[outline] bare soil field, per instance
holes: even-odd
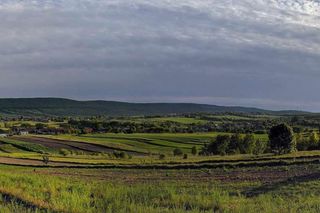
[[[65,149],[79,151],[90,153],[97,153],[102,152],[109,153],[115,151],[115,150],[120,151],[128,151],[119,149],[118,150],[115,148],[97,144],[82,142],[73,141],[65,140],[52,139],[48,138],[36,137],[14,137],[14,139],[30,143],[38,144],[54,149]],[[133,154],[137,154],[139,153],[130,151],[128,153]]]
[[[58,162],[52,162],[52,161],[47,164],[44,164],[43,161],[39,160],[27,159],[18,158],[8,157],[0,157],[0,164],[13,165],[30,166],[51,166],[68,167],[76,166],[79,165],[74,163]]]
[[[206,169],[196,170],[146,170],[130,169],[126,170],[120,169],[67,169],[61,168],[41,169],[37,169],[37,173],[59,176],[69,176],[82,179],[85,178],[99,180],[104,180],[112,182],[117,181],[128,183],[155,183],[163,181],[167,181],[196,182],[200,182],[204,183],[208,182],[217,181],[223,183],[248,182],[259,182],[267,184],[291,180],[305,180],[309,179],[320,178],[320,171],[318,165],[305,165],[303,166],[299,165],[297,166],[290,166],[289,168],[285,166],[253,168],[247,169],[237,168],[228,170],[222,169],[214,169],[210,170]]]

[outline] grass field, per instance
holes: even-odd
[[[160,153],[172,154],[173,149],[179,148],[186,153],[190,153],[193,146],[195,146],[200,149],[205,143],[209,143],[213,138],[222,133],[204,133],[182,134],[165,133],[163,134],[142,134],[98,134],[78,136],[70,135],[48,136],[49,138],[66,140],[82,142],[86,142],[108,146],[109,147],[118,148],[129,151],[134,151],[144,153],[153,153],[157,154]],[[256,135],[255,137],[267,141],[267,135]]]
[[[159,121],[168,121],[180,123],[186,124],[199,123],[205,123],[206,121],[207,120],[203,120],[195,118],[179,117],[163,117],[159,118],[148,119],[146,120]]]
[[[15,209],[41,210],[47,212],[153,212],[257,212],[318,212],[320,208],[318,200],[320,187],[319,174],[319,165],[305,165],[301,166],[253,168],[247,169],[239,168],[229,169],[193,170],[139,170],[133,169],[129,170],[117,169],[89,169],[42,168],[1,166],[2,175],[0,177],[0,191],[4,200],[3,205],[11,212]],[[288,198],[292,202],[287,202]]]
[[[74,135],[42,136],[19,136],[0,139],[0,204],[1,212],[160,212],[301,212],[320,212],[320,205],[318,201],[320,193],[320,151],[308,151],[285,155],[275,156],[270,154],[258,155],[204,156],[194,156],[190,154],[191,147],[195,146],[199,149],[218,134],[215,133],[206,134],[95,134],[78,136]],[[189,155],[187,159],[172,155],[173,148],[180,148]],[[111,152],[124,150],[131,157],[115,158]],[[43,162],[43,155],[49,155],[49,163]],[[263,140],[267,140],[267,135],[255,135]],[[159,159],[159,153],[167,154],[164,159]]]

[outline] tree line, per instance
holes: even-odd
[[[271,128],[268,135],[268,141],[264,141],[260,139],[256,139],[253,134],[240,135],[242,134],[234,134],[230,135],[226,134],[220,134],[208,144],[204,145],[204,146],[199,154],[204,155],[221,155],[244,154],[262,154],[268,152],[272,152],[278,154],[282,154],[291,153],[296,151],[311,150],[316,150],[320,149],[320,143],[318,134],[315,132],[310,133],[308,137],[300,133],[296,135],[293,130],[289,125],[285,124],[279,124]]]

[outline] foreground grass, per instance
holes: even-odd
[[[315,178],[299,178],[292,180],[279,181],[265,187],[263,182],[246,180],[226,182],[216,181],[209,176],[205,179],[197,180],[202,171],[147,171],[143,172],[128,170],[114,170],[117,174],[109,170],[102,171],[98,170],[82,170],[62,169],[58,170],[25,168],[9,166],[1,166],[0,185],[0,194],[15,198],[10,203],[4,202],[4,207],[10,212],[21,212],[25,209],[42,211],[87,212],[208,212],[319,212],[320,181]],[[283,172],[295,168],[281,168]],[[214,170],[214,172],[225,174],[220,170]],[[105,175],[110,174],[110,178],[105,179]],[[170,177],[164,179],[163,174]],[[320,170],[316,167],[315,174]],[[264,168],[255,168],[260,171]],[[20,208],[22,211],[13,211]],[[241,171],[246,174],[246,170]]]

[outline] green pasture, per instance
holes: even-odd
[[[115,134],[109,133],[107,134],[98,134],[76,135],[43,135],[29,136],[32,137],[42,137],[46,138],[80,142],[105,146],[111,150],[118,150],[128,152],[133,152],[140,153],[140,155],[161,154],[165,154],[169,156],[173,155],[173,150],[177,148],[181,149],[186,154],[191,154],[191,149],[195,146],[199,152],[204,145],[212,140],[219,134],[229,134],[227,133],[194,133],[190,134],[184,133],[176,134],[172,133],[154,134],[146,134],[148,133],[140,134]],[[0,138],[0,152],[12,153],[21,152],[51,153],[57,153],[61,150],[50,148],[34,143],[19,141],[19,138],[12,139],[10,138]],[[256,139],[267,140],[267,135],[255,135]]]
[[[199,149],[217,135],[216,133],[212,133],[208,134],[94,134],[77,136],[73,135],[68,135],[48,136],[48,137],[57,139],[61,139],[74,141],[94,143],[109,146],[107,147],[120,148],[129,151],[135,151],[139,152],[148,153],[158,154],[160,153],[171,154],[175,148],[179,148],[186,153],[190,153],[193,146],[195,146]]]
[[[109,133],[107,134],[92,134],[76,136],[77,135],[69,135],[47,136],[46,137],[57,139],[61,139],[66,140],[93,143],[97,144],[106,145],[109,147],[119,148],[130,151],[134,151],[146,153],[160,154],[158,153],[172,154],[172,152],[175,148],[179,148],[185,153],[190,153],[193,146],[195,146],[200,150],[203,145],[210,142],[213,139],[219,134],[229,134],[227,133],[195,133],[189,134],[185,133],[177,134],[172,133],[152,134],[143,133],[133,134],[115,134]],[[267,140],[267,135],[255,135],[255,137],[265,141]]]

